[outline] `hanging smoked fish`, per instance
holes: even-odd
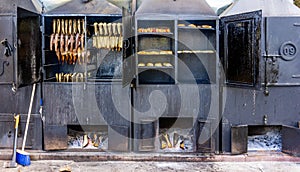
[[[65,35],[61,34],[60,39],[60,48],[61,58],[61,62],[64,63],[65,57],[65,52],[64,49],[65,51],[64,42],[65,44],[64,40],[64,36]]]
[[[68,26],[69,30],[69,35],[73,34],[72,33],[72,19],[69,19],[69,20],[68,24],[69,22]]]
[[[65,50],[64,48],[65,54],[65,62],[68,63],[69,57],[69,36],[67,33],[65,36]]]
[[[52,52],[54,43],[54,39],[56,32],[56,19],[54,19],[52,25],[53,32],[50,36],[50,49]]]
[[[73,21],[73,34],[76,34],[77,32],[77,22],[75,18]]]
[[[74,50],[74,45],[75,39],[73,34],[71,34],[69,42],[70,46],[69,49],[70,47],[69,56],[70,54],[69,60],[70,64],[72,64],[74,59],[73,59],[74,57],[74,53],[73,48]]]
[[[85,21],[86,20],[82,19],[82,23],[81,27],[82,25],[82,30],[83,32],[81,33],[85,34],[86,32],[85,25]]]
[[[82,33],[80,37],[81,38],[80,43],[82,50],[84,47],[85,35]]]
[[[65,22],[63,18],[61,21],[61,26],[62,34],[65,34]]]
[[[81,34],[81,22],[79,18],[77,21],[77,28],[79,29],[77,29],[79,34]]]
[[[61,28],[61,24],[60,19],[57,19],[57,33],[60,34]]]
[[[75,39],[75,50],[77,50],[79,46],[80,42],[80,35],[81,34],[77,33]]]

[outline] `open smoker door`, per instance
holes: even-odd
[[[135,64],[135,57],[133,53],[133,44],[134,38],[132,26],[132,17],[131,13],[127,9],[123,7],[122,9],[122,13],[123,31],[123,75],[122,81],[123,87],[125,87],[132,83],[135,77],[135,73],[136,69]]]
[[[225,16],[220,19],[220,29],[221,33],[220,38],[220,56],[225,72],[225,80],[226,84],[231,85],[243,86],[248,87],[259,87],[259,60],[261,53],[260,44],[261,36],[261,32],[262,10],[246,13],[236,14],[238,15]]]
[[[41,46],[41,42],[40,19],[40,15],[26,10],[18,7],[17,12],[17,38],[16,42],[17,48],[17,59],[15,79],[16,83],[16,87],[21,87],[33,84],[34,83],[39,82],[41,74],[40,73],[41,59],[42,55]]]

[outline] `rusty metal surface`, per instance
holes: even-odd
[[[44,150],[60,150],[67,149],[67,143],[68,139],[67,134],[67,126],[50,125],[46,125],[45,127],[44,125]]]
[[[82,1],[80,0],[74,0],[67,3],[48,12],[45,14],[99,14],[103,15],[108,14],[122,14],[122,10],[118,7],[111,3],[105,0],[94,0],[87,3],[82,3]]]
[[[245,153],[247,152],[248,136],[248,126],[244,125],[246,126],[232,126],[231,129],[231,153],[234,154],[240,154]]]
[[[215,12],[211,9],[209,5],[203,0],[163,0],[165,1],[157,0],[143,0],[136,12],[136,16],[151,15],[174,15],[183,16],[187,15],[191,16],[195,15],[202,16],[216,16]]]
[[[298,128],[287,126],[282,126],[281,135],[282,133],[282,152],[288,153],[293,155],[300,156],[300,129]]]

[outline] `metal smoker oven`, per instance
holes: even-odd
[[[220,17],[220,28],[221,32],[220,41],[220,57],[222,60],[226,78],[224,80],[226,84],[227,97],[225,97],[223,118],[222,125],[222,150],[227,152],[231,151],[235,153],[247,152],[247,140],[248,132],[251,133],[258,128],[264,128],[268,130],[273,127],[281,128],[282,146],[282,151],[297,154],[300,150],[295,137],[299,137],[299,131],[295,128],[291,127],[298,127],[299,115],[299,106],[297,102],[299,99],[299,80],[298,76],[299,72],[299,49],[300,45],[299,38],[300,28],[299,30],[300,12],[298,7],[285,0],[274,1],[270,0],[256,0],[252,1],[242,0],[234,2]],[[230,131],[232,134],[230,143]],[[291,145],[295,145],[294,149]]]
[[[123,85],[131,85],[132,89],[132,103],[133,107],[131,120],[135,122],[132,126],[134,133],[134,151],[175,152],[213,152],[219,149],[218,141],[219,133],[218,129],[219,111],[219,60],[217,55],[218,49],[218,18],[205,1],[181,0],[174,1],[172,0],[161,1],[157,0],[144,0],[137,9],[133,16],[129,14],[123,16],[126,23],[124,26],[125,30],[125,41],[130,46],[124,51],[123,68]],[[177,134],[188,142],[186,148],[178,148],[176,136]],[[134,29],[129,27],[134,25]],[[167,142],[167,148],[164,147]]]

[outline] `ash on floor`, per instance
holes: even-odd
[[[281,151],[282,149],[282,139],[281,135],[279,131],[271,131],[273,132],[268,132],[264,135],[258,135],[248,136],[248,151],[268,150],[273,151]]]

